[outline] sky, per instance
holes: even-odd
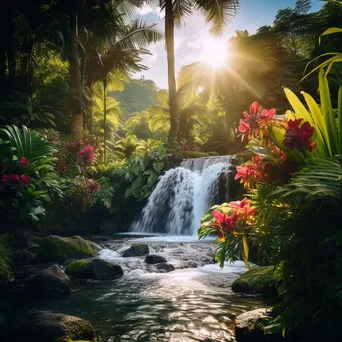
[[[278,10],[288,7],[293,8],[297,0],[241,0],[239,9],[232,22],[225,27],[220,38],[228,41],[230,37],[234,36],[236,30],[246,30],[251,34],[255,33],[259,27],[272,24]],[[181,67],[192,63],[201,59],[205,45],[214,38],[210,34],[208,28],[203,17],[200,13],[195,13],[186,19],[185,23],[180,27],[175,29],[175,45],[176,67],[176,73],[178,73]],[[165,46],[165,42],[161,41],[150,46],[149,49],[152,55],[144,56],[144,64],[150,69],[137,74],[133,77],[139,78],[143,75],[147,79],[151,79],[156,83],[159,88],[168,88],[167,83],[167,64]],[[158,7],[156,9],[146,5],[138,11],[140,15],[152,22],[158,23],[158,27],[162,33],[164,29],[163,16]],[[323,1],[319,0],[312,0],[312,4],[311,11],[317,11],[323,6]]]

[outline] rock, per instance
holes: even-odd
[[[90,263],[90,267],[93,269],[94,279],[99,280],[111,280],[123,276],[124,273],[121,267],[121,266],[118,265],[102,259],[95,259]]]
[[[95,253],[99,253],[102,249],[102,247],[91,241],[89,241],[89,242],[91,246],[95,252]]]
[[[254,268],[241,275],[232,285],[232,290],[236,292],[240,292],[252,294],[257,294],[272,295],[276,294],[276,288],[278,284],[278,279],[275,272],[273,266],[265,266],[261,267]]]
[[[31,251],[35,252],[38,247],[38,246],[42,239],[39,237],[27,231],[20,229],[16,229],[15,232],[15,245],[17,249],[27,249]]]
[[[122,268],[118,265],[114,263],[101,259],[96,259],[90,260],[87,259],[83,260],[78,260],[71,263],[67,266],[65,272],[73,278],[76,279],[84,279],[107,280],[112,280],[122,276],[124,274]]]
[[[190,261],[186,263],[186,268],[198,268],[198,264],[192,261]]]
[[[274,342],[281,341],[283,340],[281,334],[277,334],[265,335],[262,329],[262,324],[258,325],[258,323],[266,323],[270,318],[269,314],[270,310],[265,308],[261,308],[252,311],[246,312],[240,315],[235,318],[235,337],[237,342]]]
[[[77,260],[72,262],[66,267],[65,272],[66,274],[74,279],[93,279],[93,272],[90,266],[91,260],[87,259],[80,259],[82,260]]]
[[[174,265],[170,264],[171,263],[167,263],[163,262],[165,263],[160,263],[155,265],[155,266],[161,273],[165,273],[170,272],[175,270],[175,269]]]
[[[32,276],[25,282],[24,287],[25,291],[31,291],[37,293],[70,293],[70,280],[67,276],[58,265],[53,265],[48,268],[43,270]]]
[[[68,259],[74,259],[79,258],[92,257],[96,255],[94,250],[89,241],[86,240],[79,236],[75,236],[67,238],[54,235],[50,235],[42,240],[37,252],[37,259],[42,262],[62,262]]]
[[[33,263],[36,257],[36,253],[33,253],[27,250],[23,249],[24,250],[16,250],[13,254],[13,261],[16,266],[23,265],[29,265]]]
[[[157,255],[147,255],[145,258],[145,262],[148,264],[156,264],[166,262],[166,259],[164,257]]]
[[[77,317],[46,311],[35,311],[37,312],[32,312],[26,317],[24,323],[18,327],[18,331],[16,340],[42,342],[59,342],[88,341],[95,341],[95,334],[94,329],[89,321]]]
[[[134,245],[133,245],[125,251],[122,255],[124,257],[134,257],[145,256],[149,254],[149,249],[148,245],[144,244],[136,244]]]
[[[99,233],[105,235],[112,235],[116,233],[119,229],[119,225],[107,219],[103,219],[101,223]]]

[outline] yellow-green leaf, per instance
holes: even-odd
[[[249,248],[247,236],[245,233],[242,238],[242,257],[247,269],[250,270],[250,267],[248,262],[249,252]]]

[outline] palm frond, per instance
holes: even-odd
[[[210,30],[212,34],[217,35],[221,33],[224,26],[229,22],[230,22],[236,13],[238,7],[239,1],[235,0],[214,0],[210,1],[206,0],[194,0],[194,5],[195,9],[199,11],[203,14],[205,18],[207,23],[211,24]]]

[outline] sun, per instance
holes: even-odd
[[[212,67],[217,68],[223,67],[229,64],[229,59],[231,55],[229,49],[229,47],[226,41],[222,39],[217,39],[214,38],[210,39],[205,39],[203,43],[202,53],[200,59],[204,62],[210,64]]]

